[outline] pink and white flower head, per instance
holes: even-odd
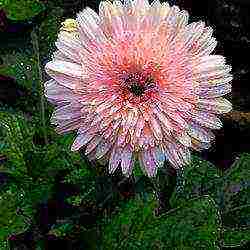
[[[219,129],[223,126],[217,115],[229,112],[232,108],[231,103],[222,97],[231,91],[231,67],[227,65],[223,56],[209,54],[215,49],[217,43],[212,34],[212,27],[206,27],[204,22],[196,22],[188,24],[188,13],[176,6],[170,7],[168,3],[161,3],[157,0],[150,5],[147,0],[125,0],[112,2],[104,1],[100,3],[99,15],[90,8],[86,8],[78,14],[76,20],[67,21],[72,25],[65,25],[60,32],[56,45],[58,50],[54,54],[53,60],[46,65],[46,71],[53,79],[45,83],[45,94],[50,102],[57,106],[52,118],[58,133],[64,133],[74,130],[78,131],[72,146],[74,152],[86,145],[85,153],[91,159],[103,159],[109,162],[109,170],[111,174],[120,166],[124,175],[130,175],[133,169],[134,161],[138,159],[141,167],[148,176],[155,176],[158,168],[163,166],[165,160],[169,161],[175,168],[180,168],[190,161],[190,148],[197,150],[209,148],[214,136],[210,129]]]

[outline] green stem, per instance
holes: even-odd
[[[38,72],[38,80],[39,84],[38,86],[39,90],[38,90],[40,101],[39,105],[40,111],[40,119],[42,127],[45,144],[48,144],[48,141],[46,129],[45,108],[44,85],[43,87],[42,73],[40,61],[39,44],[38,37],[36,32],[34,28],[32,32],[31,31],[31,36],[34,52],[36,57]]]

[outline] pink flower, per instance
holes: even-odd
[[[218,117],[219,114],[229,112],[232,108],[230,102],[221,97],[231,91],[231,67],[227,65],[223,56],[215,55],[210,55],[216,46],[216,40],[212,35],[213,30],[202,22],[188,23],[188,13],[175,6],[170,7],[168,3],[161,3],[157,0],[150,5],[147,0],[125,0],[123,4],[119,1],[107,2],[100,2],[99,15],[89,8],[85,9],[77,15],[76,21],[70,19],[61,30],[56,45],[58,50],[54,54],[53,60],[46,65],[46,71],[53,79],[47,82],[45,86],[45,93],[49,101],[57,106],[52,118],[52,123],[56,125],[57,133],[64,133],[74,130],[79,131],[72,146],[73,152],[86,145],[85,152],[90,159],[102,159],[109,161],[109,172],[112,173],[120,166],[124,175],[130,175],[136,158],[138,159],[141,167],[148,176],[155,176],[158,168],[163,166],[166,159],[176,168],[180,168],[190,161],[190,148],[198,150],[209,148],[214,136],[210,129],[220,129],[222,124]]]

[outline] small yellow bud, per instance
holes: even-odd
[[[62,25],[61,29],[62,31],[71,32],[76,32],[77,30],[77,24],[76,20],[72,19],[66,19],[63,23],[62,21]]]

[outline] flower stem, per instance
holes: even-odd
[[[31,33],[31,37],[33,48],[36,58],[38,73],[38,91],[40,100],[39,104],[40,112],[40,119],[43,133],[45,144],[48,144],[47,132],[46,129],[45,110],[45,104],[44,89],[42,77],[42,73],[40,61],[39,44],[37,33],[35,29],[33,29],[33,30]]]

